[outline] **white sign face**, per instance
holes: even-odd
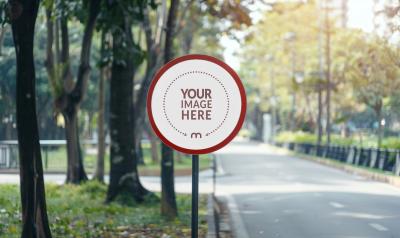
[[[219,149],[231,141],[238,132],[243,124],[246,108],[246,99],[243,86],[237,74],[226,64],[212,57],[203,55],[188,55],[176,59],[165,65],[156,75],[150,87],[147,104],[150,122],[154,130],[163,142],[176,150],[187,153],[196,154],[209,153]]]

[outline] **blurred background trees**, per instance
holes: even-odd
[[[394,109],[399,107],[396,103],[400,80],[399,67],[396,62],[399,56],[396,22],[398,11],[397,4],[381,3],[380,9],[373,8],[375,18],[386,19],[381,21],[382,34],[377,30],[370,33],[346,26],[347,16],[343,13],[347,6],[347,1],[322,0],[324,1],[309,1],[301,3],[275,3],[250,30],[242,46],[241,57],[241,76],[245,78],[249,93],[250,109],[248,119],[252,120],[254,138],[260,139],[258,133],[263,126],[272,127],[275,133],[282,134],[277,140],[284,141],[288,133],[282,133],[287,131],[309,133],[311,137],[307,142],[317,143],[321,140],[325,143],[330,143],[329,131],[334,135],[333,143],[337,143],[337,138],[352,139],[354,144],[360,142],[359,136],[364,135],[369,146],[382,147],[384,137],[397,136],[399,132],[398,116]],[[272,115],[272,125],[262,125],[260,115]],[[325,136],[319,139],[319,124]]]

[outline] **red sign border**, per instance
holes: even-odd
[[[170,147],[178,151],[189,154],[207,154],[215,151],[220,149],[232,141],[237,134],[240,130],[243,124],[245,118],[246,112],[247,103],[245,90],[239,76],[237,74],[231,67],[222,61],[214,57],[206,55],[196,54],[192,54],[188,55],[182,56],[170,61],[166,64],[157,72],[152,81],[147,95],[147,111],[150,123],[154,131],[161,141]],[[189,149],[178,146],[171,142],[165,137],[163,135],[157,127],[152,114],[151,101],[154,89],[158,81],[161,77],[168,69],[177,64],[188,60],[203,60],[211,62],[216,64],[222,67],[232,76],[236,83],[239,89],[241,97],[241,110],[239,119],[233,131],[221,142],[211,147],[203,149],[196,149],[198,150]]]

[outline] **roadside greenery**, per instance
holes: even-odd
[[[388,31],[386,35],[382,36],[346,26],[345,20],[335,16],[336,8],[321,8],[316,1],[309,1],[305,4],[284,1],[274,4],[271,11],[266,11],[260,20],[249,29],[249,33],[242,45],[240,74],[245,80],[249,104],[248,120],[252,121],[254,126],[252,130],[256,139],[261,139],[263,114],[268,113],[274,118],[276,130],[293,132],[299,130],[327,136],[329,132],[348,136],[354,134],[350,140],[332,134],[332,143],[343,144],[360,143],[365,146],[398,147],[394,139],[383,139],[389,136],[397,136],[399,132],[400,84],[399,49],[393,38],[394,32]],[[361,141],[358,134],[367,130],[371,136],[364,136]],[[398,10],[396,7],[394,19],[399,20]],[[312,135],[307,141],[317,141]],[[298,135],[303,141],[307,135]],[[375,138],[374,144],[369,144],[371,138]]]
[[[179,216],[174,220],[169,222],[160,216],[159,207],[159,202],[155,199],[149,199],[145,203],[139,204],[135,203],[131,198],[121,198],[117,201],[109,204],[104,204],[104,199],[106,192],[106,185],[96,182],[91,181],[85,183],[80,186],[72,185],[63,185],[47,184],[46,189],[47,201],[51,230],[54,237],[73,238],[83,238],[102,237],[106,238],[119,237],[190,237],[190,208],[191,200],[190,195],[178,195],[177,200],[179,211]],[[20,236],[20,222],[21,218],[20,207],[19,189],[17,185],[0,185],[0,237],[14,238]],[[206,214],[206,197],[201,197],[200,201],[199,220],[200,237],[204,237],[207,231]]]
[[[376,136],[357,134],[348,137],[344,137],[337,134],[333,134],[331,138],[331,144],[335,145],[348,146],[372,147],[376,147],[376,140],[377,140]],[[286,131],[280,133],[276,136],[275,141],[279,143],[293,142],[294,143],[308,143],[315,144],[317,141],[317,135],[311,133],[300,131],[294,132]],[[381,148],[394,149],[400,149],[400,139],[397,137],[387,137],[383,139]],[[325,137],[322,142],[323,144],[326,143]]]

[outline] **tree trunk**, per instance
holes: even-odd
[[[263,114],[261,110],[260,111],[260,106],[258,103],[255,107],[254,112],[254,125],[256,130],[255,133],[255,139],[258,141],[262,141],[263,139],[263,131],[264,127]]]
[[[178,213],[177,209],[175,193],[174,184],[174,169],[173,150],[163,143],[162,145],[161,152],[162,157],[161,160],[161,182],[162,186],[161,199],[161,214],[169,219],[174,219]],[[179,0],[171,0],[166,27],[166,34],[165,45],[164,60],[165,64],[173,58],[173,43],[175,32],[175,26],[179,4]]]
[[[317,127],[317,145],[320,146],[322,142],[322,135],[323,131],[322,120],[322,113],[323,109],[322,102],[322,87],[320,82],[319,81],[317,87],[318,93],[318,104]],[[319,154],[319,147],[317,153]]]
[[[97,180],[104,183],[104,169],[105,147],[106,147],[105,140],[105,115],[104,117],[105,111],[105,85],[106,77],[105,66],[101,66],[100,69],[99,90],[98,99],[98,118],[97,122],[98,128],[97,126],[98,134],[98,148],[96,168],[94,174],[93,179]],[[105,45],[105,34],[103,31],[101,42],[101,52],[104,57]]]
[[[158,151],[158,144],[156,140],[151,140],[151,148],[152,162],[155,164],[160,162]]]
[[[161,203],[161,214],[169,219],[173,219],[178,215],[177,209],[175,192],[174,183],[174,167],[173,154],[173,150],[166,145],[162,143],[161,152],[162,157],[161,162],[161,182],[162,186]]]
[[[375,112],[377,116],[378,122],[378,133],[377,147],[380,148],[381,148],[382,144],[383,132],[383,127],[384,125],[382,123],[383,118],[382,111],[382,101],[380,101],[374,108]]]
[[[179,164],[183,162],[183,156],[184,156],[181,152],[177,152],[176,155],[176,162]]]
[[[145,125],[145,130],[148,136],[151,146],[151,150],[152,162],[155,163],[159,163],[160,161],[158,151],[158,140],[151,128],[149,126],[147,122]]]
[[[141,148],[141,141],[143,134],[146,112],[145,114],[147,94],[149,86],[154,75],[156,70],[158,56],[157,52],[158,50],[158,46],[153,38],[151,24],[149,15],[147,7],[143,11],[144,15],[143,22],[143,26],[145,34],[146,43],[147,51],[148,51],[147,58],[146,72],[144,77],[141,83],[141,85],[135,104],[135,134],[136,148]],[[143,153],[137,153],[137,158],[140,163],[144,164]]]
[[[98,14],[100,10],[100,1],[96,0],[90,0],[88,7],[88,17],[86,21],[84,30],[81,50],[80,61],[76,82],[74,83],[70,67],[69,46],[68,24],[67,19],[61,18],[60,29],[61,27],[61,55],[60,60],[63,65],[64,70],[62,74],[63,82],[63,91],[57,98],[55,103],[58,110],[62,112],[66,123],[66,130],[67,150],[68,160],[67,183],[79,183],[88,179],[87,178],[83,165],[83,159],[80,147],[79,137],[78,120],[77,115],[86,90],[86,85],[89,78],[90,70],[90,55],[92,42],[92,38],[95,27]]]
[[[124,44],[128,45],[128,49],[132,47],[132,38],[130,26],[126,21],[122,24],[123,34],[114,30],[113,37],[113,46],[114,58],[111,68],[110,91],[110,128],[111,136],[110,159],[110,180],[106,202],[112,202],[118,195],[127,194],[140,203],[149,192],[141,185],[137,169],[137,161],[135,153],[135,145],[133,105],[133,79],[135,66],[132,59],[134,57],[130,51],[125,50]]]
[[[3,46],[5,35],[7,31],[7,25],[3,25],[5,26],[1,26],[0,29],[0,56],[4,55],[3,54]]]
[[[297,128],[295,127],[297,126],[296,119],[296,104],[297,96],[295,90],[292,95],[292,99],[290,115],[290,123],[289,125],[290,131],[296,131]]]
[[[158,145],[157,140],[154,139],[156,138],[151,138],[151,150],[152,162],[155,164],[160,162],[158,151]]]
[[[143,152],[143,147],[141,141],[141,139],[138,141],[137,142],[135,138],[136,146],[135,145],[136,150],[136,156],[138,164],[139,165],[145,165],[144,157]]]
[[[10,9],[9,16],[11,20],[14,43],[16,51],[17,69],[16,83],[17,93],[16,103],[18,140],[19,144],[20,174],[20,185],[22,209],[22,238],[52,238],[47,215],[42,163],[36,114],[35,73],[33,51],[35,23],[38,11],[39,4],[39,0],[9,0]]]
[[[331,45],[331,34],[330,30],[331,30],[329,19],[329,11],[327,7],[326,9],[326,16],[325,14],[326,20],[326,62],[327,66],[326,71],[326,87],[327,85],[326,91],[327,89],[326,96],[326,134],[327,142],[326,140],[327,145],[329,145],[331,141],[331,89],[331,54],[330,52],[331,48],[330,43]]]
[[[83,157],[81,151],[79,139],[78,120],[76,112],[67,113],[63,114],[65,122],[65,132],[67,144],[67,157],[69,158],[67,162],[67,175],[66,182],[69,183],[77,184],[88,179],[84,169],[83,161]]]

